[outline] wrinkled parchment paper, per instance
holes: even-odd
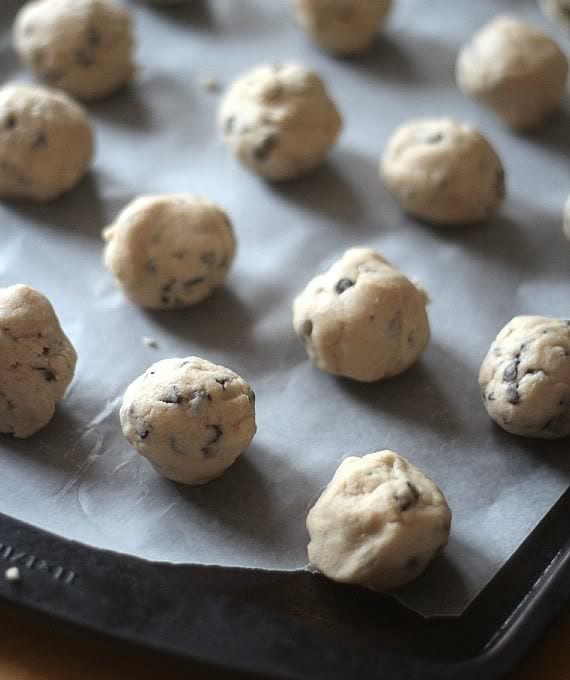
[[[417,582],[400,593],[402,601],[426,615],[459,613],[489,580],[569,485],[570,473],[569,441],[545,442],[517,438],[498,430],[482,409],[477,382],[478,367],[496,333],[512,316],[526,312],[569,317],[570,244],[561,235],[561,210],[570,186],[570,107],[567,95],[563,108],[542,131],[526,136],[512,134],[456,90],[452,76],[456,50],[474,29],[501,9],[527,16],[569,48],[568,39],[539,13],[534,2],[401,0],[373,51],[362,59],[338,59],[319,52],[294,25],[286,0],[196,0],[186,8],[160,10],[134,4],[140,71],[132,86],[88,108],[97,132],[98,151],[92,172],[77,189],[50,205],[5,204],[0,207],[0,286],[25,281],[49,295],[80,356],[75,380],[51,424],[27,442],[1,438],[0,511],[67,537],[150,559],[291,570],[306,567],[305,513],[344,457],[390,447],[413,461],[442,487],[455,514],[448,549]],[[290,302],[307,281],[352,245],[372,245],[410,277],[418,277],[431,296],[432,341],[419,363],[399,378],[366,386],[322,374],[311,365],[291,328]],[[121,437],[117,411],[126,385],[157,359],[193,354],[227,365],[249,379],[257,394],[258,433],[247,453],[220,480],[199,488],[184,488],[161,478]],[[240,251],[225,288],[204,304],[182,312],[149,313],[126,302],[102,266],[100,231],[139,192],[192,191],[218,202],[232,215]],[[309,178],[273,186],[244,171],[230,156],[214,131],[214,117],[220,94],[206,90],[201,81],[212,76],[223,85],[259,62],[298,60],[321,72],[346,121],[344,131],[328,162]],[[390,132],[405,118],[427,115],[451,115],[476,123],[497,148],[506,166],[509,196],[499,215],[483,225],[453,229],[430,228],[403,216],[377,180],[377,159]],[[0,80],[30,79],[11,51],[9,29],[19,2],[4,0],[0,10]],[[159,348],[145,346],[143,336],[155,338]]]

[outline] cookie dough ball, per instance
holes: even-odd
[[[219,126],[225,142],[240,162],[255,172],[272,180],[284,180],[300,176],[315,168],[324,158],[336,140],[342,125],[341,117],[320,79],[315,73],[295,64],[279,64],[271,66],[261,66],[241,77],[227,91],[219,112]]]
[[[391,8],[392,0],[294,0],[297,22],[323,49],[340,54],[352,54],[362,52],[368,49]]]
[[[93,133],[88,119],[83,109],[62,93],[44,88],[12,83],[0,88],[0,199],[30,199],[36,201],[49,201],[75,186],[87,171],[93,155]]]
[[[147,458],[162,476],[186,484],[202,484],[220,476],[249,445],[256,431],[255,416],[255,396],[249,385],[233,371],[200,358],[190,357],[185,359],[166,359],[154,364],[127,388],[120,412],[121,425],[124,435],[139,453]]]
[[[397,375],[412,365],[428,343],[430,333],[426,307],[428,299],[423,289],[409,280],[377,253],[367,248],[354,248],[348,250],[326,273],[316,276],[296,299],[293,306],[293,324],[295,332],[303,340],[308,356],[321,370],[360,381],[369,382]]]
[[[54,415],[56,403],[61,400],[73,377],[77,359],[76,353],[71,343],[61,328],[57,315],[46,297],[31,287],[23,284],[0,289],[0,432],[11,434],[19,439],[29,437],[46,425]]]
[[[14,46],[21,58],[36,74],[51,84],[85,100],[94,100],[111,94],[132,78],[135,70],[131,60],[133,40],[129,13],[109,0],[37,0],[23,6],[16,18],[13,31]]]
[[[516,316],[502,329],[493,343],[481,366],[479,380],[483,402],[489,416],[506,431],[519,435],[538,438],[560,438],[570,435],[570,320],[557,319],[539,316]]]
[[[114,223],[103,231],[103,237],[107,244],[104,254],[105,265],[112,272],[125,295],[132,301],[145,307],[157,309],[186,307],[198,303],[211,294],[214,288],[222,284],[233,260],[236,244],[231,223],[223,210],[215,204],[189,194],[175,194],[158,196],[143,196],[134,200],[119,214]]]
[[[551,112],[558,107],[564,92],[568,68],[566,57],[553,40],[522,20],[508,16],[499,16],[482,28],[460,52],[456,64],[456,78],[459,88],[467,95],[490,107],[503,122],[515,129],[522,130],[536,126]]]
[[[570,241],[570,194],[566,201],[564,208],[563,227],[563,232]]]
[[[540,0],[539,3],[545,15],[547,16],[567,30],[570,31],[570,0]]]
[[[434,556],[446,546],[451,526],[451,512],[444,496],[435,483],[404,458],[389,449],[359,457],[348,457],[342,462],[331,481],[308,514],[306,523],[310,536],[308,554],[310,562],[328,577],[336,581],[359,584],[374,590],[385,591],[400,587],[418,577],[425,569]]]
[[[450,118],[413,120],[400,126],[390,138],[381,161],[380,171],[384,184],[404,212],[429,222],[442,225],[466,224],[481,221],[495,212],[505,196],[505,174],[499,157],[487,140],[474,128]]]

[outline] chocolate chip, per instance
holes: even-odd
[[[408,489],[406,493],[402,496],[396,495],[395,498],[399,505],[400,511],[406,511],[415,505],[420,497],[420,493],[415,485],[408,481],[407,484]]]
[[[335,284],[335,291],[339,294],[341,294],[349,288],[355,285],[355,282],[348,278],[342,278]]]
[[[194,277],[196,278],[189,279],[183,282],[183,287],[187,289],[191,288],[203,282],[204,282],[204,277]]]
[[[164,284],[161,288],[161,293],[164,294],[168,294],[176,283],[176,279],[171,279],[168,283]]]
[[[216,255],[214,251],[206,251],[208,252],[203,253],[200,258],[202,262],[208,266],[214,266],[216,261]]]
[[[48,382],[52,382],[56,381],[56,376],[54,372],[48,369],[43,369],[44,375],[45,380]]]
[[[94,64],[95,60],[94,56],[90,52],[83,48],[79,48],[75,53],[75,57],[76,63],[83,67],[88,67]]]
[[[43,77],[50,83],[55,83],[63,78],[64,74],[61,70],[49,70],[51,71],[46,71],[42,73]]]
[[[413,556],[406,561],[405,566],[407,569],[416,571],[418,567],[419,567],[421,562],[420,561],[419,557],[415,556]]]
[[[229,116],[224,122],[224,127],[223,127],[225,135],[226,134],[230,134],[233,132],[235,121],[235,116]]]
[[[182,396],[181,396],[177,387],[173,385],[169,389],[164,397],[160,399],[161,402],[171,404],[180,404],[183,400]]]
[[[301,334],[304,336],[311,336],[313,329],[313,322],[309,319],[307,319],[302,323],[301,328]]]
[[[13,114],[9,114],[5,120],[5,128],[9,129],[13,129],[15,128],[17,124],[17,120],[15,115]]]
[[[39,132],[33,135],[32,142],[32,148],[39,148],[47,145],[47,137],[44,132]]]
[[[503,380],[506,382],[512,382],[516,381],[518,374],[518,369],[520,362],[520,357],[518,356],[512,362],[505,367],[503,374]]]
[[[388,327],[388,334],[392,336],[398,336],[401,334],[402,326],[401,319],[399,315],[390,320]]]
[[[101,43],[101,36],[99,32],[95,28],[91,27],[88,31],[87,36],[87,42],[90,47],[97,48]]]
[[[164,305],[169,305],[170,303],[170,298],[166,295],[162,295],[160,298],[161,303]]]
[[[494,401],[495,399],[494,392],[492,392],[487,395],[487,400],[490,401]]]
[[[50,351],[50,348],[48,347],[43,347],[42,350],[42,355],[45,356],[49,355]]]
[[[251,404],[255,404],[256,398],[255,392],[253,390],[250,390],[249,394],[248,392],[248,398]]]
[[[150,433],[152,428],[143,418],[137,418],[135,422],[135,430],[139,438],[142,440],[146,439]]]
[[[269,156],[275,147],[278,140],[277,135],[271,134],[266,136],[259,146],[254,149],[253,154],[256,161],[262,162],[266,160]]]
[[[215,382],[221,385],[223,390],[225,391],[226,388],[225,387],[226,384],[229,380],[229,378],[217,378],[216,377]]]
[[[495,184],[497,196],[501,201],[505,196],[506,192],[505,183],[505,173],[503,168],[499,167],[497,170]]]
[[[520,401],[520,395],[517,389],[514,384],[509,384],[506,391],[507,401],[514,405],[518,404]]]
[[[430,134],[426,137],[425,137],[423,141],[427,144],[436,144],[440,142],[443,138],[443,134],[439,132],[438,132]]]
[[[202,452],[206,458],[211,454],[208,448],[213,444],[214,444],[220,439],[223,434],[223,429],[218,425],[208,425],[206,428],[207,442],[206,446],[202,448]]]

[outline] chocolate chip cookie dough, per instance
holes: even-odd
[[[21,58],[33,71],[36,75],[51,84],[85,100],[92,100],[104,97],[114,92],[133,77],[135,69],[132,62],[133,39],[129,12],[109,0],[36,0],[23,6],[16,18],[13,31],[14,46]]]
[[[321,163],[336,140],[342,125],[341,117],[318,75],[302,66],[294,64],[276,64],[259,67],[247,73],[234,82],[226,93],[219,112],[218,124],[226,144],[241,163],[260,175],[272,180],[286,180],[305,174]]]
[[[568,71],[567,59],[554,40],[529,24],[515,17],[499,16],[486,25],[460,50],[456,64],[456,78],[459,88],[467,95],[487,106],[507,125],[519,131],[538,126],[546,116],[557,108],[563,95]]]
[[[505,430],[513,434],[538,438],[560,438],[570,435],[570,320],[550,318],[539,316],[516,316],[502,329],[493,343],[481,366],[479,380],[483,402],[489,416]]]
[[[505,175],[500,159],[494,149],[478,130],[463,123],[447,118],[411,120],[397,128],[388,141],[380,166],[380,171],[384,184],[405,212],[420,219],[440,225],[466,224],[481,221],[495,212],[505,196]]]
[[[180,308],[201,302],[223,283],[233,260],[236,244],[232,226],[225,212],[216,205],[190,194],[170,194],[172,195],[143,196],[134,200],[119,214],[114,223],[103,231],[103,238],[107,243],[104,253],[105,266],[112,272],[125,295],[132,301],[145,307],[159,309]]]
[[[255,395],[249,385],[237,374],[226,368],[197,357],[165,359],[154,364],[127,388],[120,412],[121,425],[124,435],[139,453],[147,458],[159,473],[165,477],[186,484],[203,484],[221,475],[249,445],[256,431],[255,416]]]
[[[435,483],[404,458],[389,449],[359,457],[352,456],[343,460],[331,481],[308,514],[306,523],[310,536],[308,554],[310,562],[328,577],[336,581],[359,584],[378,591],[386,591],[402,586],[418,577],[437,553],[446,546],[451,527],[451,512],[444,496]]]
[[[354,248],[348,250],[326,273],[316,276],[296,299],[293,306],[293,324],[295,332],[302,339],[308,356],[322,371],[366,382],[398,375],[412,365],[428,343],[430,333],[426,307],[428,300],[426,293],[419,285],[413,283],[377,253],[367,248]]]
[[[54,415],[56,403],[61,400],[73,377],[77,359],[74,348],[62,329],[54,309],[46,297],[31,287],[22,284],[0,289],[0,432],[11,434],[19,439],[29,437],[46,425]]]
[[[49,201],[75,186],[87,171],[93,155],[93,135],[90,123],[83,109],[63,93],[46,88],[15,83],[10,83],[0,88],[0,199],[28,199],[36,201]]]
[[[388,14],[392,4],[392,0],[293,0],[297,21],[306,33],[311,36],[320,47],[331,52],[341,54],[353,54],[362,52],[369,48]]]

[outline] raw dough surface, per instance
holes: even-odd
[[[369,48],[388,14],[392,4],[392,0],[294,0],[297,22],[315,41],[319,45],[326,50],[341,54],[351,54],[361,52]]]
[[[120,419],[124,435],[140,454],[147,458],[162,476],[186,484],[203,484],[221,475],[249,445],[256,431],[255,416],[255,396],[249,385],[233,371],[200,358],[189,357],[162,360],[154,364],[127,388],[120,412]]]
[[[169,194],[156,196],[143,196],[134,200],[119,214],[114,223],[103,231],[103,237],[107,242],[104,257],[106,267],[113,273],[126,296],[134,302],[149,308],[178,308],[196,304],[210,295],[214,288],[222,284],[233,260],[236,244],[232,226],[225,212],[215,204],[189,194]]]
[[[83,109],[63,93],[46,88],[14,83],[10,83],[0,88],[0,198],[13,199],[29,199],[37,201],[49,201],[75,186],[85,174],[92,159],[94,147],[93,134],[90,123]]]
[[[523,436],[541,438],[558,438],[570,435],[570,320],[558,319],[539,316],[516,316],[502,329],[493,343],[481,366],[479,380],[483,402],[489,416],[506,431]]]
[[[44,295],[28,286],[20,284],[0,289],[0,432],[11,434],[19,438],[29,437],[47,424],[54,414],[56,402],[62,399],[73,377],[77,358],[74,348],[62,329],[53,307]]]
[[[528,129],[540,124],[544,118],[558,107],[564,92],[568,68],[567,59],[554,40],[527,23],[515,17],[499,16],[483,27],[460,51],[456,64],[456,78],[458,85],[463,92],[491,108],[503,122],[515,129]]]
[[[293,325],[296,333],[303,340],[308,356],[323,371],[367,382],[389,377],[400,373],[413,364],[428,342],[430,333],[426,307],[428,300],[426,293],[420,286],[413,283],[373,250],[366,248],[354,248],[348,250],[326,273],[316,276],[296,299],[293,306]]]
[[[24,62],[39,76],[54,86],[62,89],[82,99],[91,100],[104,97],[112,93],[133,77],[135,70],[131,58],[134,42],[131,30],[130,16],[127,10],[108,0],[38,0],[24,5],[17,15],[14,25],[13,40],[15,48]]]
[[[340,465],[333,478],[307,515],[307,526],[310,536],[308,552],[310,562],[332,580],[358,584],[380,591],[391,590],[406,584],[419,576],[434,556],[446,546],[451,526],[451,512],[445,498],[434,482],[408,461],[392,451],[386,450],[359,457],[348,457]]]
[[[219,112],[219,126],[225,142],[240,162],[255,172],[272,180],[284,180],[300,176],[310,171],[322,161],[335,142],[342,126],[341,117],[318,75],[302,66],[294,64],[275,64],[256,68],[236,80],[227,91]]]
[[[481,221],[495,212],[505,196],[505,174],[500,160],[494,149],[479,131],[463,123],[447,118],[413,120],[402,125],[393,133],[389,140],[381,162],[380,172],[385,185],[404,211],[426,221],[444,225],[471,223]]]

